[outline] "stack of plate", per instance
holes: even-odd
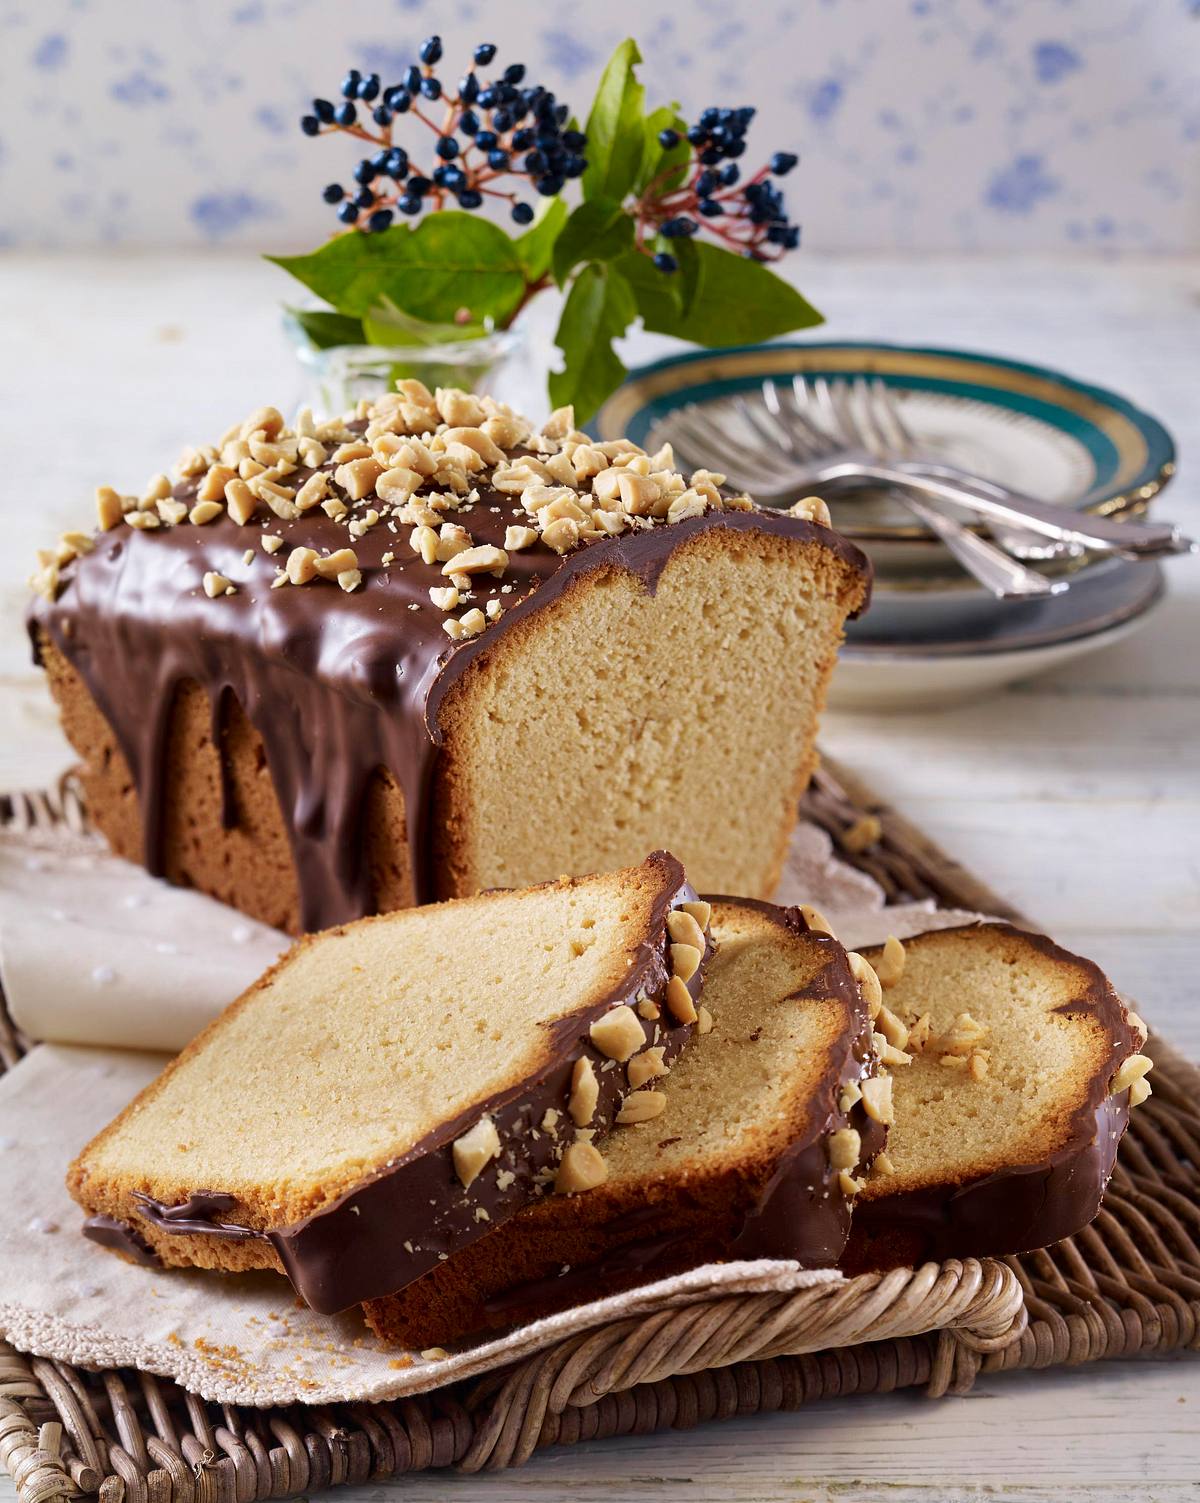
[[[687,404],[723,403],[742,393],[756,394],[765,378],[789,383],[792,376],[883,379],[892,389],[920,446],[967,470],[1067,508],[1114,515],[1141,513],[1174,472],[1174,445],[1163,425],[1119,396],[1047,369],[968,352],[847,342],[768,345],[681,355],[638,370],[601,410],[594,426],[602,438],[627,436],[653,450],[662,442],[670,413]],[[1154,562],[1129,562],[1111,555],[1027,563],[1070,582],[1063,594],[1018,601],[998,601],[961,571],[936,538],[912,518],[895,496],[866,493],[830,501],[835,526],[869,552],[877,574],[870,612],[851,625],[831,698],[838,707],[880,708],[948,703],[1041,672],[1121,639],[1142,625],[1164,592],[1162,568]],[[677,461],[687,470],[690,458],[677,444]]]

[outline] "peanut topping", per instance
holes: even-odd
[[[633,1125],[654,1119],[662,1115],[667,1105],[667,1098],[664,1093],[652,1090],[638,1090],[626,1098],[615,1120],[618,1125]]]
[[[861,1136],[856,1129],[849,1127],[842,1127],[830,1134],[828,1141],[828,1152],[830,1165],[835,1171],[844,1170],[853,1170],[859,1162],[861,1155]]]
[[[697,1026],[696,1031],[699,1036],[705,1036],[713,1031],[714,1023],[712,1015],[706,1006],[702,1005],[697,1010]]]
[[[681,907],[669,914],[667,921],[667,929],[671,939],[681,944],[691,945],[702,953],[705,948],[705,939],[701,927],[694,916]]]
[[[203,575],[203,587],[206,595],[211,598],[234,593],[236,588],[227,577],[211,570]]]
[[[488,573],[501,574],[508,564],[508,555],[503,549],[490,545],[468,547],[456,553],[443,567],[442,571],[444,575],[456,572],[470,575],[480,573]]]
[[[903,944],[894,936],[888,936],[883,946],[879,957],[875,964],[875,969],[882,987],[887,990],[895,986],[902,977],[906,960],[906,952]]]
[[[823,499],[817,496],[808,496],[796,501],[788,510],[788,514],[799,519],[815,522],[827,527],[831,525],[831,517],[828,506]]]
[[[291,550],[286,563],[286,575],[293,585],[304,585],[317,576],[317,567],[319,556],[314,549],[306,547],[298,547]]]
[[[1110,1086],[1110,1094],[1116,1095],[1131,1088],[1135,1081],[1141,1081],[1153,1066],[1152,1060],[1144,1054],[1136,1053],[1127,1057],[1122,1063],[1113,1077]]]
[[[607,1166],[601,1154],[591,1143],[578,1141],[569,1145],[565,1150],[557,1172],[554,1184],[555,1193],[568,1194],[586,1191],[604,1183],[607,1178]]]
[[[627,1067],[627,1078],[631,1089],[637,1091],[651,1079],[663,1076],[668,1073],[668,1068],[664,1062],[664,1049],[662,1045],[644,1050],[629,1060]]]
[[[674,977],[685,983],[695,975],[701,964],[703,957],[703,945],[698,946],[688,943],[673,943],[669,946]]]
[[[694,1002],[684,980],[679,975],[673,975],[666,986],[665,999],[668,1010],[677,1021],[683,1023],[691,1023],[697,1021],[698,1016]]]
[[[612,1009],[590,1026],[590,1036],[593,1044],[604,1056],[625,1063],[645,1042],[644,1032],[632,1008],[625,1003]]]
[[[194,505],[188,515],[188,520],[194,525],[205,525],[213,521],[223,513],[224,507],[222,503],[216,500],[205,500]]]
[[[452,1148],[454,1168],[464,1188],[468,1188],[488,1162],[499,1155],[501,1146],[497,1130],[491,1117],[485,1115],[467,1132],[454,1141]]]
[[[828,921],[820,911],[811,905],[801,903],[800,911],[809,930],[816,933],[823,933],[835,938],[837,938]]]
[[[868,1116],[881,1124],[890,1125],[894,1122],[893,1097],[893,1080],[889,1074],[864,1079],[861,1084],[863,1106]]]
[[[101,486],[96,489],[95,495],[98,524],[101,530],[111,530],[123,520],[124,512],[121,496],[110,486]]]
[[[574,1125],[579,1128],[585,1128],[591,1123],[598,1103],[599,1087],[594,1068],[590,1059],[584,1057],[575,1061],[572,1074],[571,1091],[568,1103],[568,1112]]]
[[[864,1000],[868,1006],[870,1016],[873,1020],[878,1016],[882,1003],[882,988],[875,970],[861,954],[851,951],[846,955],[852,973],[858,983]]]
[[[358,560],[354,550],[347,547],[339,550],[327,556],[317,558],[314,565],[317,574],[326,579],[338,579],[342,573],[358,569]]]
[[[704,901],[698,900],[681,904],[679,911],[690,914],[697,924],[701,932],[707,930],[711,922],[712,908],[711,904]]]

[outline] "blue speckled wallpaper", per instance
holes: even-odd
[[[787,184],[809,246],[827,250],[1178,251],[1200,247],[1200,0],[740,0],[490,0],[0,0],[0,246],[223,244],[288,250],[314,243],[334,227],[319,188],[350,170],[355,153],[344,140],[302,138],[295,122],[314,93],[330,95],[348,63],[396,76],[431,30],[444,35],[449,61],[479,39],[499,42],[502,62],[526,61],[531,73],[583,111],[608,50],[627,32],[640,38],[651,97],[676,98],[691,115],[710,103],[759,106],[750,153],[798,149],[803,163]]]

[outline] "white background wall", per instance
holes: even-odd
[[[1200,0],[550,0],[50,0],[0,0],[0,246],[65,248],[221,243],[276,250],[314,246],[333,226],[319,187],[348,173],[357,154],[351,142],[303,139],[295,122],[314,93],[332,95],[348,63],[396,76],[425,34],[443,32],[453,79],[474,41],[493,40],[582,113],[611,45],[629,32],[641,39],[652,97],[678,98],[690,115],[709,103],[759,106],[751,153],[801,149],[803,168],[788,181],[809,245],[824,250],[1182,250],[1200,246]]]

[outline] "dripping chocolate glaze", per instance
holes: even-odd
[[[757,909],[785,928],[810,935],[829,957],[801,994],[814,1000],[829,998],[842,1003],[847,1023],[830,1050],[830,1069],[813,1099],[805,1128],[779,1160],[771,1176],[734,1206],[718,1237],[680,1229],[673,1202],[631,1207],[615,1202],[611,1216],[620,1241],[604,1250],[603,1257],[502,1287],[489,1286],[484,1272],[472,1321],[480,1331],[538,1317],[582,1300],[597,1298],[713,1261],[767,1258],[797,1261],[804,1268],[832,1267],[843,1251],[851,1223],[851,1205],[838,1186],[829,1162],[828,1135],[843,1124],[855,1127],[862,1137],[861,1167],[868,1167],[885,1143],[887,1128],[867,1116],[861,1101],[844,1114],[838,1102],[844,1086],[878,1072],[871,1050],[871,1023],[866,1005],[836,939],[809,931],[800,910],[747,899],[714,897],[708,901]],[[540,1208],[496,1231],[495,1267],[506,1267],[505,1238],[522,1230],[532,1240],[552,1232]],[[421,1322],[426,1284],[417,1284],[400,1294],[400,1324],[407,1306]],[[382,1330],[393,1324],[392,1302],[384,1299],[375,1312]],[[437,1293],[438,1270],[428,1275],[429,1297]],[[551,1247],[546,1261],[556,1260]]]
[[[1016,934],[1052,959],[1083,969],[1089,980],[1080,996],[1054,1010],[1063,1014],[1086,1013],[1096,1018],[1111,1042],[1105,1064],[1091,1078],[1086,1096],[1077,1106],[1060,1145],[1040,1163],[1016,1164],[958,1183],[942,1183],[889,1191],[887,1180],[879,1181],[856,1208],[844,1265],[848,1272],[945,1257],[998,1256],[1048,1246],[1082,1229],[1095,1217],[1115,1166],[1120,1140],[1129,1122],[1129,1094],[1109,1095],[1108,1084],[1121,1062],[1139,1047],[1125,1009],[1106,977],[1093,963],[1060,948],[1045,936],[998,923],[960,926],[965,930],[988,928]],[[957,932],[943,929],[938,937]]]
[[[254,1230],[230,1218],[238,1205],[236,1197],[217,1189],[197,1189],[182,1203],[168,1206],[141,1192],[133,1196],[141,1219],[155,1234],[269,1242],[297,1292],[315,1309],[328,1314],[402,1288],[536,1197],[539,1177],[547,1173],[575,1129],[566,1111],[575,1059],[581,1055],[592,1059],[600,1091],[593,1122],[599,1130],[610,1127],[628,1086],[624,1069],[609,1062],[588,1040],[589,1024],[618,1003],[635,1004],[640,995],[661,1002],[671,971],[667,959],[667,914],[697,897],[676,860],[664,857],[671,879],[655,903],[646,940],[640,942],[616,990],[589,1008],[551,1024],[553,1062],[536,1077],[470,1106],[326,1206],[292,1226]],[[486,1114],[493,1118],[503,1151],[464,1191],[453,1168],[452,1143]],[[673,1059],[688,1039],[690,1029],[674,1022],[664,1006],[659,1020],[639,1018],[647,1044],[663,1045],[665,1059]],[[702,965],[686,985],[694,1000],[699,998],[712,946],[708,936]],[[558,1122],[545,1126],[546,1110],[558,1111]],[[131,1239],[141,1240],[138,1228],[127,1226]],[[512,1175],[501,1188],[499,1172]]]
[[[381,520],[358,540],[318,509],[286,523],[261,506],[251,524],[239,526],[226,514],[204,527],[187,524],[145,532],[122,526],[98,536],[94,551],[66,567],[58,600],[34,599],[28,616],[36,657],[41,630],[77,670],[116,736],[136,788],[143,823],[145,865],[155,875],[164,873],[164,814],[170,779],[165,753],[174,695],[190,679],[207,691],[218,749],[222,699],[235,697],[261,739],[292,847],[306,932],[333,926],[373,911],[370,866],[363,858],[366,791],[377,770],[388,769],[402,789],[416,903],[439,897],[430,864],[430,786],[440,738],[439,710],[449,689],[507,628],[553,601],[591,570],[617,567],[637,574],[651,592],[674,550],[706,529],[766,532],[821,545],[870,578],[866,557],[833,530],[774,512],[723,511],[591,542],[562,557],[541,542],[511,554],[503,579],[476,575],[474,607],[497,598],[506,613],[476,638],[453,644],[442,627],[447,615],[430,603],[429,588],[446,584],[440,564],[426,565],[408,546],[409,525]],[[326,581],[270,588],[291,545],[330,551],[353,545],[365,583],[351,594]],[[478,502],[448,515],[465,526],[476,543],[502,545],[507,525],[529,523],[520,501],[480,482]],[[210,600],[201,585],[209,570],[230,578],[238,593]],[[260,546],[264,532],[282,536],[284,548],[270,556]],[[176,486],[176,498],[191,500],[195,481]],[[233,819],[228,777],[223,788],[225,819]],[[312,471],[299,469],[289,480],[299,485]]]

